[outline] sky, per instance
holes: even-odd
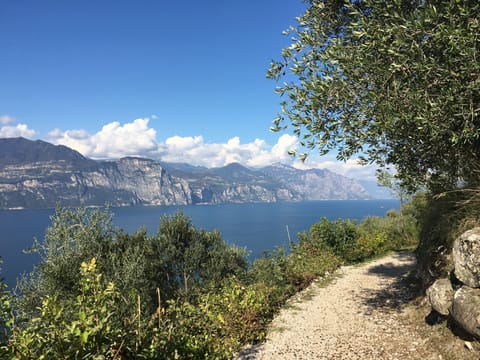
[[[93,159],[113,159],[125,156],[144,156],[162,161],[182,162],[216,168],[235,161],[253,167],[279,162],[305,168],[325,168],[353,178],[374,179],[374,167],[360,167],[355,160],[336,162],[334,153],[320,158],[313,152],[304,164],[289,156],[286,151],[299,148],[297,139],[291,132],[273,133],[268,130],[280,107],[280,97],[273,92],[278,83],[265,77],[271,60],[280,58],[281,49],[289,44],[290,39],[282,34],[305,11],[306,5],[302,0],[244,0],[240,1],[212,0],[199,1],[131,0],[0,0],[0,138],[21,136],[34,140],[38,139],[68,146]]]

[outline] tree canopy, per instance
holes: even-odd
[[[375,163],[383,167],[394,166],[401,181],[412,188],[427,185],[434,189],[444,189],[463,181],[476,183],[472,170],[478,166],[480,158],[480,52],[480,3],[476,0],[426,0],[313,0],[304,14],[297,19],[298,24],[284,33],[292,37],[292,44],[283,50],[281,60],[272,62],[267,77],[286,80],[276,91],[282,96],[282,111],[274,121],[273,130],[280,130],[290,126],[306,149],[318,148],[322,155],[335,149],[340,160],[357,157],[365,163]]]

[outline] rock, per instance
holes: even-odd
[[[433,309],[439,313],[443,315],[448,315],[453,302],[454,292],[451,284],[449,279],[438,279],[427,289],[426,293],[428,297],[430,303]]]
[[[455,321],[465,330],[469,333],[477,337],[480,337],[480,289],[474,289],[467,286],[464,286],[455,292],[452,308],[450,314]]]
[[[464,344],[467,349],[471,352],[474,350],[472,345],[471,342],[467,341],[465,341]]]
[[[458,237],[454,242],[452,253],[456,277],[463,283],[468,286],[474,288],[480,287],[480,227],[475,228],[467,231]]]

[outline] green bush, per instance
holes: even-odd
[[[254,261],[251,271],[250,270],[248,283],[253,283],[262,284],[266,287],[272,289],[271,300],[275,303],[281,303],[287,297],[294,293],[295,290],[293,285],[289,276],[289,270],[291,263],[286,251],[283,247],[279,247],[272,251],[266,252],[258,259]]]
[[[313,252],[319,250],[323,251],[326,246],[332,250],[335,255],[349,263],[354,255],[356,232],[356,223],[353,221],[340,219],[333,221],[328,220],[327,218],[323,217],[319,222],[311,226],[309,234],[303,234],[299,236],[300,242],[309,243],[312,247]]]
[[[296,251],[290,258],[289,276],[290,282],[294,285],[296,290],[298,291],[306,287],[315,279],[328,273],[332,273],[334,271],[341,265],[342,261],[332,252],[327,249],[312,256],[308,256],[300,251]]]
[[[123,318],[119,318],[118,305],[122,300],[121,295],[113,283],[105,283],[102,279],[102,275],[98,273],[96,261],[94,257],[89,263],[82,263],[80,273],[80,292],[73,302],[67,303],[58,297],[48,295],[42,298],[38,315],[13,326],[8,346],[12,357],[16,359],[94,359],[100,356],[105,359],[118,359],[132,357],[136,350],[135,345],[138,334],[135,327],[125,326],[127,321]]]
[[[386,253],[387,251],[413,248],[418,244],[419,234],[419,226],[418,217],[423,214],[425,205],[423,197],[419,195],[413,198],[412,202],[403,205],[400,211],[392,210],[388,211],[385,217],[367,217],[358,224],[354,221],[339,219],[331,221],[324,217],[317,223],[312,225],[308,231],[298,234],[299,240],[298,245],[294,244],[292,253],[299,250],[308,256],[298,256],[298,262],[297,267],[302,266],[307,269],[309,260],[315,264],[319,262],[328,264],[328,259],[333,259],[332,255],[344,263],[353,263],[363,261],[371,257]],[[311,277],[319,276],[312,272]],[[319,256],[319,260],[312,260]]]
[[[0,357],[6,355],[7,348],[6,347],[10,334],[10,329],[12,322],[11,298],[6,286],[4,279],[1,275],[1,270],[2,260],[0,257]]]
[[[382,254],[391,249],[391,242],[388,236],[386,223],[383,218],[375,217],[368,217],[359,225],[358,232],[358,236],[356,240],[356,244],[353,259],[356,262],[364,260],[377,255]]]
[[[280,247],[258,258],[248,270],[244,250],[226,245],[218,232],[208,232],[194,227],[189,219],[180,213],[161,218],[158,232],[150,237],[144,228],[130,235],[111,225],[111,216],[102,210],[87,211],[83,209],[76,211],[58,209],[47,232],[45,244],[37,244],[43,261],[22,285],[11,312],[9,294],[2,292],[1,304],[3,328],[9,331],[3,337],[2,356],[12,358],[127,359],[131,358],[148,359],[227,359],[244,344],[257,342],[264,338],[267,325],[278,310],[292,294],[306,287],[316,278],[333,271],[343,263],[358,262],[403,245],[415,235],[416,223],[411,221],[417,208],[411,207],[408,213],[389,212],[386,218],[371,217],[358,224],[349,220],[328,221],[325,217],[299,236],[299,242],[292,242],[289,251]],[[392,238],[399,234],[403,236],[400,240]]]
[[[239,275],[245,272],[248,266],[245,250],[238,247],[226,244],[218,231],[206,231],[202,229],[197,229],[192,225],[191,220],[181,213],[181,211],[170,217],[166,216],[161,218],[158,231],[152,240],[158,251],[158,256],[163,264],[162,271],[159,275],[173,292],[167,297],[174,298],[181,296],[187,299],[190,293],[211,283],[217,283],[229,275]]]
[[[114,282],[122,294],[140,294],[143,300],[142,305],[145,311],[152,312],[157,307],[156,288],[162,289],[162,300],[175,299],[180,296],[187,298],[209,283],[217,283],[222,279],[230,275],[241,275],[248,267],[245,250],[226,244],[217,231],[211,232],[195,228],[188,217],[179,212],[172,216],[165,216],[160,219],[160,225],[156,234],[150,237],[144,228],[131,235],[112,225],[112,214],[107,210],[96,209],[92,210],[82,208],[75,210],[58,208],[46,233],[44,243],[36,243],[36,251],[41,255],[41,261],[32,274],[22,279],[19,283],[20,300],[19,309],[26,317],[33,316],[40,305],[39,300],[46,296],[53,296],[72,301],[78,296],[80,276],[77,270],[81,263],[96,257],[99,270],[107,282]]]
[[[299,243],[308,248],[308,250],[313,255],[317,252],[322,252],[326,249],[330,249],[334,255],[348,262],[352,261],[354,257],[355,245],[357,233],[357,224],[353,221],[340,219],[333,221],[328,220],[325,216],[317,223],[312,225],[309,232],[306,232],[299,234]]]

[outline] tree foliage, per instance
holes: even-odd
[[[374,162],[382,166],[395,165],[399,179],[411,188],[427,184],[433,189],[444,189],[461,181],[475,182],[470,170],[478,165],[480,158],[480,53],[480,3],[475,0],[391,0],[312,0],[307,10],[286,33],[292,36],[292,44],[282,51],[282,60],[272,62],[268,77],[287,80],[276,90],[283,97],[282,112],[274,121],[273,130],[279,130],[289,125],[307,149],[318,148],[322,155],[334,149],[338,151],[338,159],[345,160],[358,155],[363,162]]]
[[[357,262],[403,245],[389,241],[390,235],[399,232],[398,216],[366,220],[359,225],[349,220],[330,221],[324,218],[307,232],[299,235],[299,242],[292,242],[289,252],[278,249],[258,259],[247,269],[244,251],[223,242],[219,233],[195,228],[189,218],[180,213],[162,217],[157,233],[149,236],[144,228],[129,235],[113,225],[110,211],[80,209],[72,210],[59,208],[52,218],[52,224],[46,233],[45,242],[36,244],[42,260],[31,277],[22,285],[20,293],[9,295],[0,276],[0,358],[19,359],[212,359],[229,359],[241,346],[264,340],[268,323],[282,304],[295,292],[304,288],[315,279],[333,271],[342,263]]]
[[[189,218],[179,212],[172,216],[165,216],[161,218],[158,231],[154,238],[154,244],[157,248],[157,255],[163,264],[162,271],[158,276],[165,279],[164,283],[172,289],[172,297],[183,297],[188,298],[189,294],[197,288],[205,286],[209,283],[217,283],[229,275],[237,275],[247,269],[246,251],[238,247],[226,244],[218,231],[207,231],[203,229],[196,229]]]
[[[2,355],[3,347],[6,343],[9,336],[9,332],[8,330],[11,325],[10,319],[11,311],[10,295],[7,290],[7,286],[5,283],[4,279],[1,275],[1,266],[3,262],[2,258],[0,256],[0,355]]]
[[[58,297],[73,301],[80,291],[80,281],[81,275],[78,271],[82,264],[95,257],[98,269],[106,282],[114,282],[124,297],[117,305],[127,308],[130,301],[140,295],[146,311],[153,311],[157,306],[157,287],[162,293],[162,300],[175,299],[180,297],[187,298],[199,288],[211,282],[215,283],[227,276],[241,273],[247,269],[246,252],[242,249],[226,244],[218,232],[195,228],[190,219],[180,212],[170,216],[162,216],[157,234],[149,235],[144,228],[132,234],[125,233],[112,223],[112,215],[109,210],[81,208],[77,210],[58,208],[51,220],[51,226],[47,229],[44,242],[36,242],[35,248],[40,255],[41,261],[32,273],[20,281],[18,288],[20,293],[20,309],[29,316],[41,306],[40,299],[45,296]]]

